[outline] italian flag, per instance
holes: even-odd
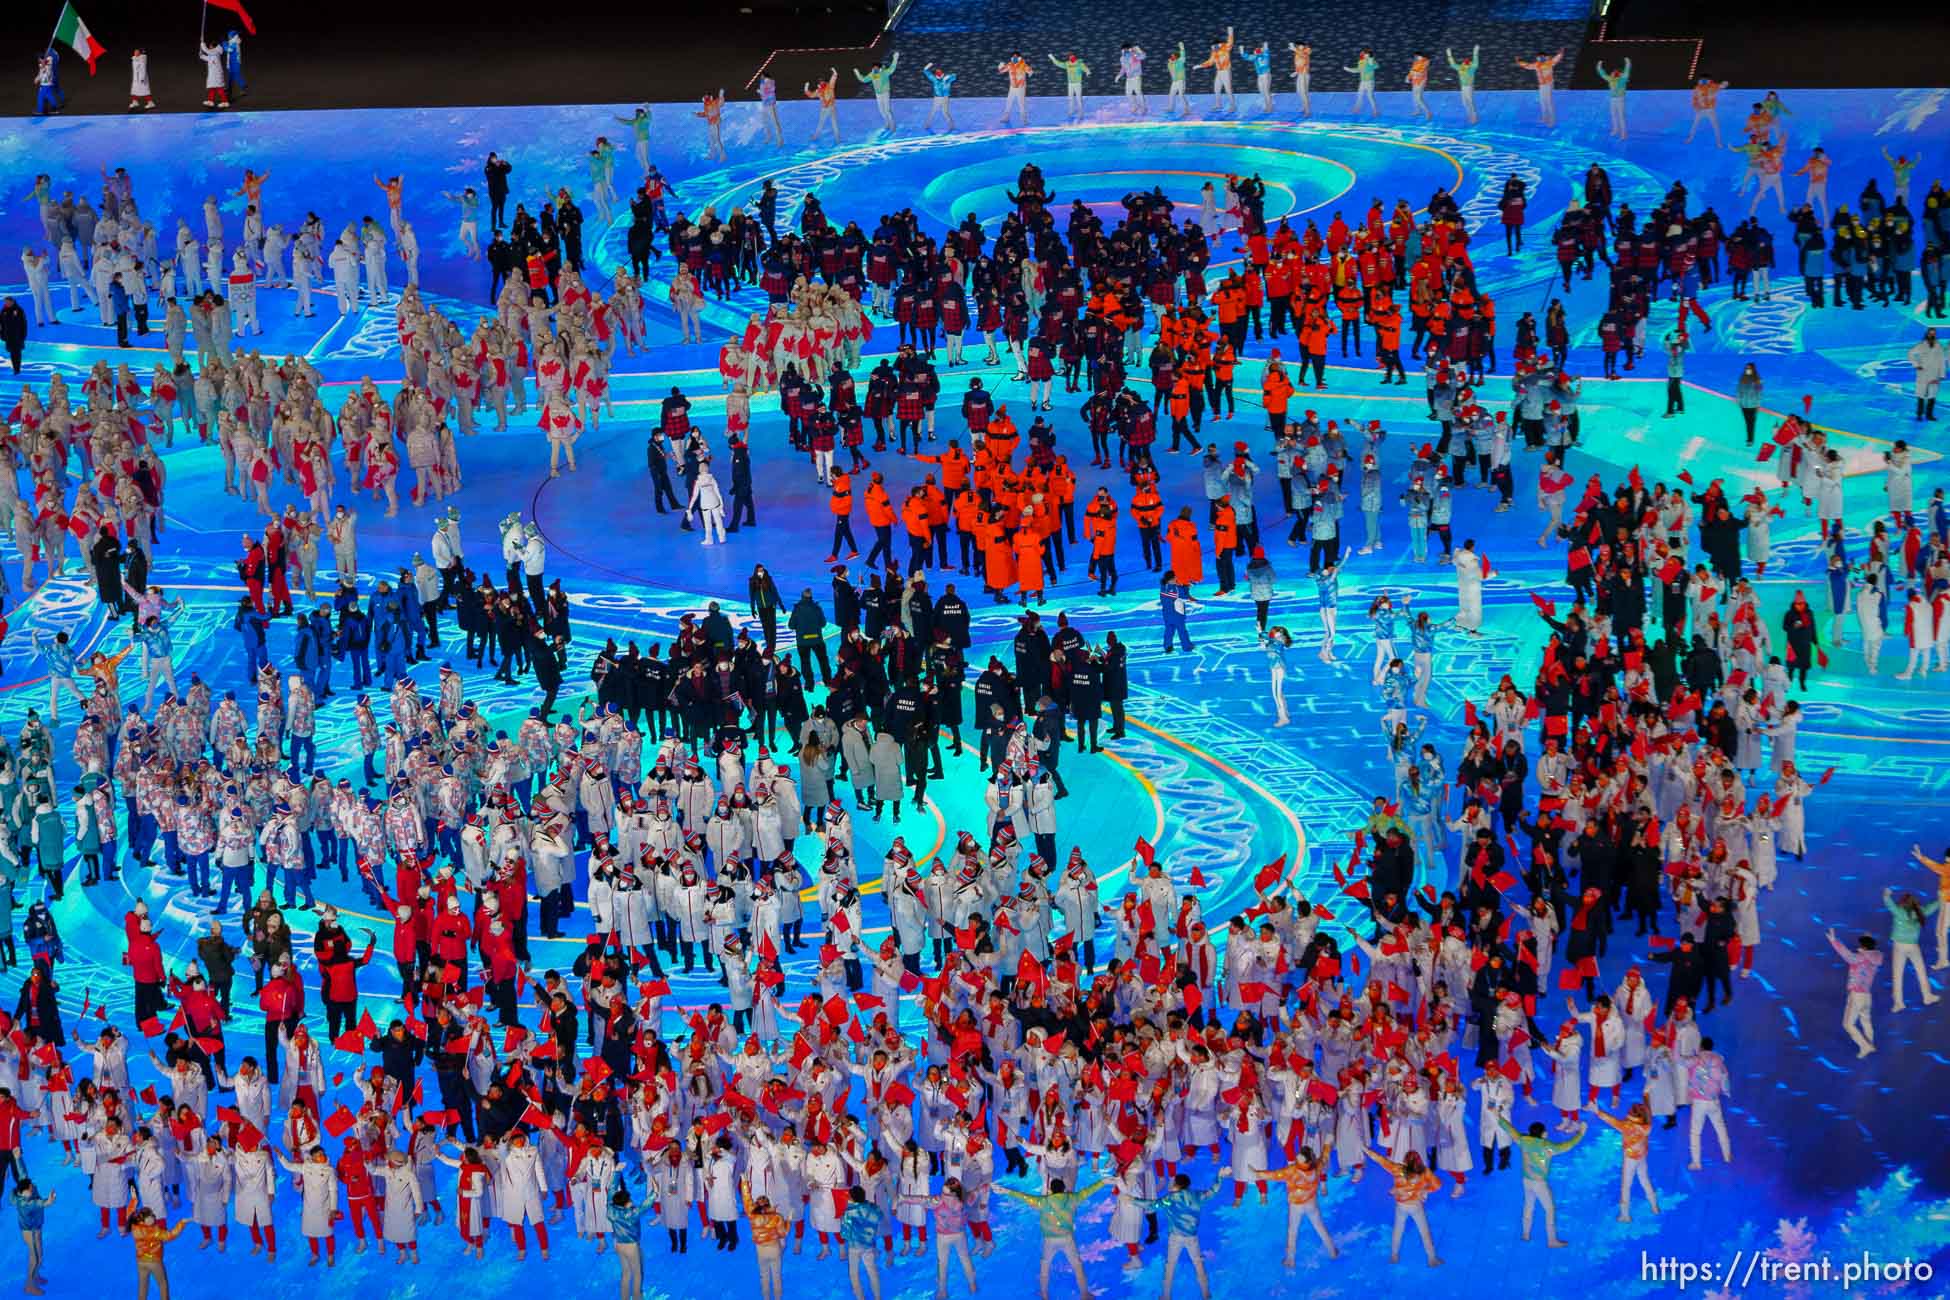
[[[54,41],[68,45],[87,62],[91,77],[96,73],[96,61],[107,51],[96,40],[71,3],[64,5],[54,33]]]

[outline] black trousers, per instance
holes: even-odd
[[[299,1022],[295,1017],[284,1021],[266,1019],[264,1026],[265,1049],[264,1063],[268,1081],[273,1084],[278,1083],[283,1055],[279,1033],[282,1028],[287,1034],[296,1027]]]
[[[825,683],[831,680],[832,671],[825,643],[821,641],[801,642],[798,648],[798,655],[802,678],[809,684],[815,680],[812,671],[812,662],[816,658],[819,665],[818,681]]]

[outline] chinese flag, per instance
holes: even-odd
[[[1283,853],[1278,859],[1262,868],[1254,877],[1254,885],[1256,892],[1264,894],[1280,882],[1286,872],[1286,857]]]
[[[254,36],[256,31],[253,21],[241,0],[206,0],[210,5],[226,10],[235,14],[247,33]]]

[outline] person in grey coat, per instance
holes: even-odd
[[[880,821],[885,806],[892,805],[894,823],[899,822],[905,787],[903,774],[901,749],[891,731],[883,730],[874,738],[871,749],[871,763],[874,819]]]
[[[1267,630],[1270,605],[1276,594],[1274,584],[1275,572],[1262,547],[1254,546],[1246,572],[1251,597],[1254,602],[1258,629],[1263,635]]]
[[[871,793],[874,780],[874,768],[871,756],[872,738],[868,732],[866,717],[860,716],[850,720],[841,736],[841,749],[849,778],[854,788],[856,808],[864,810],[870,807]]]
[[[800,752],[800,787],[804,829],[810,834],[816,824],[824,828],[826,807],[832,796],[833,756],[817,734],[809,734]],[[811,731],[813,723],[809,720],[806,730]]]

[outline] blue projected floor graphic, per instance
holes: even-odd
[[[1782,861],[1753,975],[1705,1023],[1732,1070],[1727,1115],[1735,1161],[1687,1171],[1686,1128],[1653,1131],[1649,1167],[1665,1213],[1617,1223],[1618,1139],[1596,1126],[1553,1174],[1563,1251],[1518,1240],[1521,1192],[1514,1168],[1429,1202],[1443,1286],[1622,1296],[1671,1287],[1643,1272],[1667,1256],[1712,1269],[1694,1287],[1724,1295],[1775,1293],[1770,1268],[1813,1260],[1943,1263],[1950,1248],[1950,1170],[1943,1157],[1950,1042],[1939,1007],[1891,1012],[1886,973],[1875,988],[1878,1055],[1858,1060],[1840,1026],[1844,975],[1822,932],[1888,934],[1881,888],[1929,889],[1908,848],[1941,849],[1950,775],[1941,675],[1900,682],[1900,624],[1871,679],[1853,618],[1801,700],[1800,767],[1835,773],[1809,800],[1807,861]],[[809,148],[810,106],[786,106],[787,148],[770,148],[744,105],[726,113],[727,163],[710,162],[690,105],[657,105],[653,153],[683,212],[749,203],[766,177],[781,190],[781,225],[815,192],[829,215],[870,229],[883,212],[911,205],[935,235],[971,214],[994,227],[1024,161],[1039,163],[1061,210],[1077,197],[1112,218],[1124,193],[1157,185],[1191,214],[1205,181],[1258,171],[1271,217],[1318,224],[1450,190],[1468,218],[1479,282],[1496,299],[1503,368],[1520,314],[1543,315],[1557,283],[1550,232],[1594,159],[1641,215],[1679,178],[1730,227],[1747,213],[1740,155],[1695,138],[1685,95],[1633,92],[1629,140],[1610,138],[1602,95],[1560,94],[1556,130],[1539,130],[1533,95],[1483,95],[1481,125],[1465,127],[1453,101],[1419,125],[1394,101],[1380,119],[1349,117],[1348,96],[1319,96],[1307,122],[1282,94],[1276,112],[1131,122],[1120,102],[1091,100],[1079,124],[1039,99],[1027,130],[997,127],[998,100],[956,101],[957,133],[922,131],[923,102],[896,101],[900,131],[886,134],[867,100],[840,105],[841,146]],[[1347,562],[1335,663],[1320,662],[1321,621],[1302,551],[1270,546],[1279,591],[1271,616],[1297,640],[1284,694],[1293,725],[1276,730],[1249,599],[1201,585],[1190,654],[1161,654],[1157,591],[1125,529],[1122,593],[1101,599],[1076,547],[1048,599],[1096,640],[1112,628],[1130,645],[1131,727],[1101,755],[1064,755],[1073,797],[1058,805],[1059,855],[1081,846],[1110,904],[1123,896],[1134,834],[1149,839],[1181,889],[1198,872],[1205,915],[1215,926],[1252,903],[1255,870],[1285,854],[1297,889],[1351,918],[1334,880],[1373,793],[1391,789],[1365,607],[1386,590],[1447,621],[1457,604],[1449,566],[1414,562],[1392,504],[1379,551]],[[622,142],[621,184],[636,183],[621,106],[10,121],[0,125],[2,291],[24,298],[15,249],[41,238],[30,178],[94,196],[102,168],[126,166],[163,242],[214,193],[235,231],[243,168],[265,172],[266,218],[291,228],[315,210],[329,231],[384,207],[373,173],[403,175],[405,212],[420,233],[423,293],[466,331],[484,307],[487,272],[463,255],[445,192],[476,184],[489,149],[512,159],[515,201],[570,187],[591,217],[592,285],[625,263],[625,220],[597,231],[582,158],[598,133]],[[826,494],[787,442],[774,398],[753,403],[758,525],[711,549],[651,511],[643,447],[659,397],[681,384],[715,446],[723,446],[717,344],[763,302],[752,288],[705,310],[706,345],[683,345],[666,306],[668,258],[652,269],[652,351],[616,361],[617,412],[577,446],[580,470],[551,480],[533,416],[462,442],[459,506],[470,560],[498,574],[496,520],[516,509],[537,521],[575,608],[567,703],[579,699],[602,641],[670,642],[679,616],[714,598],[742,614],[746,575],[762,560],[787,596],[828,590]],[[1782,261],[1770,300],[1734,302],[1724,282],[1702,296],[1713,330],[1693,333],[1684,416],[1667,420],[1659,356],[1614,383],[1601,379],[1595,325],[1604,305],[1603,273],[1566,294],[1585,406],[1573,474],[1728,482],[1735,496],[1778,480],[1746,444],[1733,392],[1740,366],[1755,361],[1765,382],[1763,431],[1805,402],[1843,455],[1850,554],[1886,512],[1880,454],[1898,437],[1918,449],[1917,501],[1949,482],[1942,425],[1914,423],[1905,355],[1925,326],[1923,304],[1816,311],[1791,270],[1787,224],[1767,202]],[[341,1249],[335,1273],[307,1272],[289,1181],[277,1192],[284,1250],[269,1266],[233,1230],[226,1259],[197,1256],[193,1230],[170,1249],[176,1294],[203,1298],[271,1284],[304,1295],[383,1286],[408,1296],[441,1284],[595,1297],[613,1293],[612,1265],[559,1224],[552,1263],[518,1262],[498,1226],[483,1263],[463,1258],[451,1226],[423,1227],[418,1270]],[[1540,547],[1533,459],[1519,459],[1514,511],[1478,488],[1456,491],[1456,531],[1494,559],[1481,636],[1439,631],[1426,733],[1454,764],[1466,702],[1482,703],[1501,674],[1529,683],[1543,652],[1533,593],[1569,604],[1562,546]],[[1298,1272],[1280,1272],[1281,1199],[1214,1202],[1203,1231],[1215,1293],[1356,1294],[1424,1273],[1413,1241],[1391,1271],[1386,1179],[1324,1183],[1321,1207],[1343,1253],[1330,1263],[1303,1231]],[[243,689],[243,652],[230,628],[238,535],[262,522],[249,502],[221,492],[218,453],[179,436],[168,460],[167,515],[151,579],[189,603],[177,661],[219,688]],[[1835,160],[1830,202],[1850,206],[1871,176],[1891,189],[1883,151],[1919,157],[1911,206],[1950,165],[1944,91],[1791,94],[1790,168],[1818,144]],[[134,900],[148,901],[172,961],[187,961],[208,906],[174,878],[138,869],[60,902],[62,1004],[71,1017],[88,1001],[133,1026],[121,924]],[[260,289],[265,356],[304,355],[324,374],[328,407],[366,375],[390,392],[401,372],[389,310],[293,319],[289,292]],[[48,689],[28,632],[66,629],[84,651],[126,647],[128,624],[105,619],[72,558],[68,573],[9,609],[0,722],[10,737]],[[1370,361],[1331,349],[1326,388],[1294,399],[1340,422],[1381,420],[1388,483],[1401,483],[1414,447],[1433,437],[1419,381],[1383,388]],[[47,1273],[60,1291],[128,1274],[128,1243],[97,1240],[86,1180],[35,1137],[27,1163],[50,1190]],[[870,877],[897,830],[924,861],[985,818],[972,752],[929,788],[932,808],[897,827],[859,819],[856,855]],[[21,378],[0,374],[0,412],[57,373],[76,386],[114,337],[57,282],[63,324],[34,332]],[[1772,628],[1797,589],[1827,608],[1815,520],[1788,498],[1758,590]],[[645,1221],[650,1293],[683,1297],[726,1284],[753,1295],[750,1250],[722,1257],[694,1230],[688,1257],[670,1259],[653,1219]],[[1077,1235],[1097,1295],[1154,1296],[1163,1278],[1158,1246],[1126,1271],[1101,1196],[1083,1211]],[[432,514],[403,495],[398,516],[357,498],[365,581],[428,548]],[[978,1263],[984,1293],[1028,1294],[1039,1229],[1023,1205],[996,1199],[997,1254]],[[1206,431],[1247,445],[1269,473],[1257,507],[1277,514],[1258,381],[1269,344],[1254,340],[1238,372],[1239,415]],[[942,437],[964,432],[953,408],[976,375],[1027,422],[1027,386],[971,342],[968,367],[943,371]],[[320,710],[320,760],[356,779],[358,742],[340,667],[339,695]],[[1016,610],[988,604],[976,579],[954,575],[976,613],[971,675],[1013,635]],[[1127,504],[1129,483],[1087,466],[1077,396],[1059,392],[1053,419],[1087,496],[1102,481]],[[808,1249],[784,1261],[790,1295],[847,1295],[845,1268]],[[536,694],[468,670],[468,694],[510,731]],[[1532,189],[1523,252],[1504,254],[1495,200],[1513,173]],[[1203,500],[1196,460],[1160,454],[1166,508]],[[1618,935],[1602,965],[1607,989],[1636,961],[1664,988],[1644,941]],[[931,1295],[932,1257],[884,1268],[885,1295]],[[320,890],[357,926],[379,926],[355,885],[325,879]],[[569,967],[587,919],[579,912],[568,939],[536,946],[536,966]],[[261,1045],[259,1013],[240,995],[232,1058]],[[704,975],[673,977],[673,1005],[701,1006],[720,994]],[[1442,889],[1458,877],[1454,838],[1420,879]],[[875,455],[898,499],[922,467]],[[144,381],[162,352],[154,335],[124,356]],[[394,987],[384,930],[367,989]],[[1720,128],[1733,138],[1749,96],[1728,92]],[[1486,404],[1507,404],[1507,367],[1482,386]],[[788,961],[790,1004],[808,987],[810,965]],[[868,355],[892,351],[893,325],[879,321]],[[1538,1017],[1554,1029],[1563,1001],[1553,986]],[[889,920],[876,895],[866,909],[876,942]],[[1656,304],[1654,342],[1672,325],[1674,304]],[[374,995],[365,1004],[383,1026],[398,1004]],[[271,654],[288,662],[290,627],[277,625]],[[56,746],[68,775],[69,703]],[[0,547],[18,603],[18,554]],[[1201,1187],[1215,1174],[1204,1156],[1188,1168]],[[414,674],[430,690],[441,652]],[[1557,1115],[1518,1103],[1519,1123]],[[1228,234],[1214,262],[1241,256]],[[331,1052],[328,1076],[355,1064]]]

